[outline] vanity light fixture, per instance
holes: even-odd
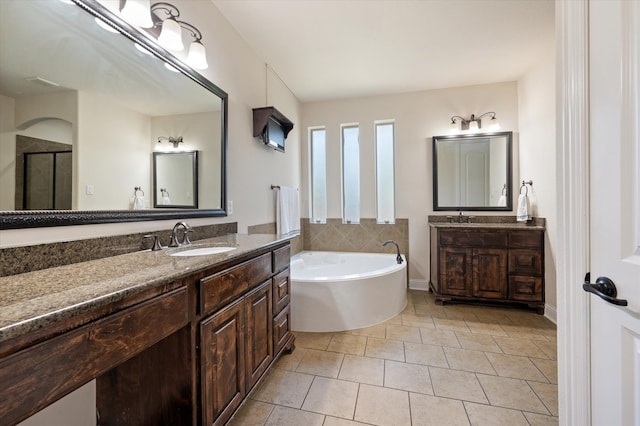
[[[489,128],[491,130],[498,130],[500,126],[496,116],[496,112],[486,112],[476,117],[473,113],[469,119],[456,115],[452,116],[451,119],[450,128],[452,132],[458,131],[458,120],[460,123],[460,130],[468,130],[472,132],[481,129],[481,118],[487,116],[491,116]]]
[[[120,11],[122,17],[129,22],[141,28],[151,28],[154,24],[151,17],[149,0],[126,0]]]
[[[165,140],[172,144],[173,144],[173,148],[176,149],[178,148],[180,143],[183,143],[183,136],[173,137],[172,136],[168,137],[161,136],[157,138],[157,143],[162,143],[163,140]]]
[[[194,26],[184,21],[178,20],[180,16],[180,12],[176,6],[165,2],[158,2],[151,5],[150,9],[153,22],[153,26],[147,30],[158,39],[159,44],[167,49],[174,51],[183,51],[185,47],[183,43],[182,30],[186,30],[193,39],[190,45],[187,57],[185,61],[188,65],[196,69],[205,69],[209,67],[206,58],[206,50],[202,42],[202,33]]]

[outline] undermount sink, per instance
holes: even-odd
[[[213,247],[204,247],[187,249],[170,253],[167,254],[170,256],[184,257],[189,256],[202,256],[206,255],[219,254],[237,249],[235,247],[219,246],[215,246]]]

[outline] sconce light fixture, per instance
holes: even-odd
[[[172,136],[168,137],[161,136],[157,138],[157,143],[162,143],[163,140],[165,140],[172,144],[173,144],[173,148],[176,149],[178,148],[180,143],[183,143],[183,136],[173,137]]]
[[[178,20],[180,12],[176,6],[165,2],[159,2],[149,5],[149,0],[125,0],[121,12],[122,17],[130,23],[144,29],[157,39],[158,43],[166,49],[174,51],[183,51],[185,47],[183,41],[182,29],[186,30],[189,35],[193,38],[185,61],[187,65],[200,70],[209,68],[206,57],[206,50],[202,42],[202,33],[194,26],[184,21]]]
[[[476,117],[473,113],[469,119],[456,115],[451,117],[450,129],[454,132],[458,130],[458,120],[460,123],[460,130],[476,131],[481,128],[481,118],[487,116],[491,116],[489,128],[491,130],[496,130],[500,128],[495,112],[486,112]]]

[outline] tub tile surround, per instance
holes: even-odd
[[[111,236],[73,241],[42,244],[29,246],[0,249],[0,276],[8,276],[60,266],[72,264],[130,253],[150,248],[152,243],[151,239],[144,240],[144,234],[158,234],[163,247],[167,247],[170,241],[171,229],[161,231]],[[237,222],[199,226],[194,226],[194,232],[191,237],[193,243],[199,240],[237,233]]]
[[[268,223],[260,224],[248,226],[247,232],[249,235],[256,234],[276,234],[277,226],[275,222]],[[291,242],[291,255],[298,253],[303,250],[303,245],[302,230],[301,235],[292,239]]]
[[[470,305],[453,305],[437,306],[431,293],[409,290],[409,304],[401,314],[385,323],[363,329],[336,333],[296,333],[296,351],[280,359],[259,387],[231,421],[230,425],[292,425],[307,424],[330,425],[468,425],[472,424],[519,425],[558,425],[557,384],[556,328],[552,322],[532,312],[524,312],[511,308]]]
[[[361,219],[359,224],[343,224],[342,219],[330,218],[324,223],[311,223],[308,218],[302,218],[303,250],[354,252],[387,253],[395,253],[395,247],[383,247],[382,243],[388,240],[395,240],[398,244],[402,253],[409,259],[409,248],[408,219],[396,219],[396,224],[380,224],[374,219]]]

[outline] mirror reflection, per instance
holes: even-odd
[[[512,210],[512,191],[511,187],[512,175],[512,132],[438,136],[433,137],[433,196],[434,210]]]
[[[154,207],[159,208],[167,208],[171,207],[180,208],[198,208],[198,151],[193,152],[159,153],[154,153],[153,158],[154,180]]]
[[[206,183],[206,193],[192,193],[192,201],[171,206],[205,209],[211,215],[224,215],[225,130],[226,93],[184,65],[168,69],[165,60],[175,65],[175,57],[157,57],[164,52],[124,23],[117,23],[146,48],[136,49],[132,39],[99,27],[91,14],[76,5],[59,1],[39,0],[1,0],[0,6],[0,143],[0,210],[17,212],[32,209],[92,211],[131,210],[130,197],[136,186],[150,195],[153,191],[153,175],[149,154],[158,151],[198,151],[200,158],[200,180]],[[72,172],[59,176],[49,172],[26,176],[23,171],[34,168],[35,161],[56,164],[50,152],[63,152]],[[158,142],[159,136],[182,135],[184,142],[177,148]],[[91,0],[82,0],[83,4],[102,16],[117,20],[103,7]],[[62,201],[56,200],[64,192],[57,190],[61,181],[70,188]],[[38,195],[37,202],[25,201],[33,199],[32,193]],[[118,214],[110,214],[114,221],[118,221]],[[25,141],[41,140],[36,145]],[[52,143],[58,148],[42,147]],[[188,70],[175,73],[176,68]]]

